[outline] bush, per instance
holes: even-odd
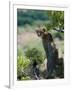
[[[32,49],[27,49],[27,51],[25,53],[26,57],[29,58],[32,62],[36,61],[39,65],[40,64],[43,62],[44,58],[44,57],[41,51],[36,48],[30,48]]]
[[[27,76],[29,72],[28,69],[29,71],[30,60],[28,59],[24,56],[18,56],[17,59],[17,76],[19,80],[20,78],[20,81],[23,76]]]
[[[58,32],[54,34],[54,37],[57,37],[61,40],[65,39],[64,38],[64,33],[62,33]]]

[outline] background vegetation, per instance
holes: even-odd
[[[46,64],[47,60],[46,58],[44,49],[42,43],[41,38],[39,38],[36,34],[35,29],[40,26],[48,28],[47,29],[47,31],[51,33],[53,37],[57,48],[58,48],[59,56],[63,58],[64,52],[64,11],[51,11],[41,10],[37,10],[17,9],[17,46],[18,44],[17,53],[17,79],[20,80],[28,80],[35,79],[33,73],[33,68],[32,66],[34,61],[36,61],[38,63],[38,67],[40,72],[40,76],[43,80],[44,79],[46,78],[44,77],[46,73],[45,74],[46,68]],[[61,78],[60,77],[64,71],[63,72],[63,68],[60,68],[62,69],[58,71],[58,75],[60,75],[57,77]]]

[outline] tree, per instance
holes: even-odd
[[[64,28],[64,11],[48,11],[48,15],[50,22],[47,26],[46,24],[46,26],[48,30],[52,29],[63,30]]]

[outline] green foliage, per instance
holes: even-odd
[[[21,80],[30,80],[32,79],[28,76],[24,76],[26,77],[21,77]]]
[[[25,54],[33,63],[35,61],[40,64],[41,63],[43,62],[44,58],[41,51],[36,48],[31,48],[33,49],[28,49],[25,53]]]
[[[28,69],[30,64],[30,60],[28,59],[24,56],[18,56],[17,59],[17,76],[20,77],[21,80],[21,77],[26,76],[28,74],[27,69]]]
[[[57,28],[61,30],[64,29],[64,11],[48,11],[49,20],[51,21],[50,24],[51,24],[50,27],[54,29],[55,28]]]
[[[64,34],[65,33],[57,32],[53,35],[56,39],[56,37],[60,39],[60,40],[64,40]]]
[[[48,29],[45,30],[49,31],[53,29],[53,25],[50,23],[46,24],[45,23],[45,27]]]
[[[30,60],[25,57],[21,56],[18,56],[17,60],[18,68],[19,66],[22,70],[23,69],[27,68],[30,63]]]
[[[23,56],[23,50],[21,48],[17,48],[17,55],[18,57]]]
[[[30,10],[24,9],[26,10],[20,9],[18,9],[17,12],[17,22],[18,26],[23,26],[21,25],[30,24],[31,25],[35,22],[33,21],[40,20],[44,21],[48,19],[47,11],[39,10]]]
[[[17,25],[20,26],[24,26],[28,24],[31,25],[42,25],[43,24],[44,25],[45,24],[47,28],[47,30],[50,30],[56,28],[60,30],[64,29],[64,11],[54,11],[50,10],[52,11],[48,10],[49,11],[45,10],[29,10],[25,9],[27,10],[19,9],[17,11]]]

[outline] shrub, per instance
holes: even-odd
[[[43,62],[44,58],[44,56],[43,56],[41,51],[36,48],[30,48],[32,49],[27,49],[27,51],[25,53],[26,57],[29,58],[33,63],[35,61],[39,64]]]
[[[17,75],[18,79],[21,79],[23,76],[27,76],[29,72],[28,70],[30,69],[28,69],[30,64],[30,60],[28,59],[24,56],[18,56],[17,59]]]
[[[60,40],[64,39],[64,34],[59,32],[57,32],[57,34],[56,32],[54,36],[59,38]]]

